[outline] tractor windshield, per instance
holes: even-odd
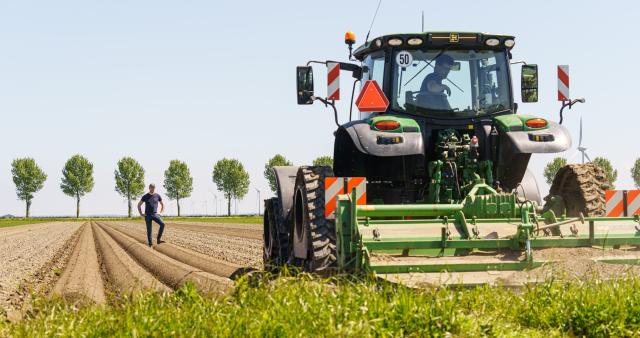
[[[511,109],[512,103],[508,69],[509,65],[504,51],[482,50],[427,50],[397,51],[393,61],[393,93],[392,106],[394,110],[433,117],[454,118],[474,117]]]

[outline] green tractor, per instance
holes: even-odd
[[[333,168],[318,166],[274,167],[278,196],[265,201],[264,226],[264,260],[266,268],[292,264],[310,272],[356,272],[373,273],[396,281],[422,275],[427,281],[441,278],[443,272],[456,274],[457,283],[492,282],[501,272],[534,269],[554,259],[542,253],[543,260],[534,260],[534,254],[547,248],[600,247],[626,247],[640,244],[636,218],[602,218],[604,207],[604,174],[593,164],[567,166],[559,172],[544,205],[535,178],[527,168],[532,153],[561,153],[572,146],[568,130],[558,123],[530,115],[518,114],[518,104],[514,102],[511,64],[525,62],[512,62],[513,36],[479,33],[433,32],[385,35],[366,42],[354,51],[355,36],[350,31],[345,37],[351,62],[313,61],[296,69],[298,104],[311,104],[317,101],[333,108],[336,123]],[[356,102],[361,118],[340,124],[335,104],[336,78],[340,71],[349,72],[353,79],[353,90],[359,82],[362,91]],[[523,64],[521,70],[521,96],[523,102],[536,102],[538,97],[537,65]],[[315,96],[312,63],[327,65],[329,94],[326,98]],[[627,251],[617,252],[615,258],[597,256],[600,263],[636,263],[640,257]]]

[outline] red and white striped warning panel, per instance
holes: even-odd
[[[605,192],[606,208],[606,217],[623,217],[636,215],[640,215],[640,190],[608,190]]]
[[[337,205],[337,197],[342,194],[350,194],[355,186],[357,195],[356,202],[357,205],[366,205],[366,177],[325,177],[325,218],[330,219],[335,219],[335,212]]]
[[[333,62],[327,62],[328,82],[327,100],[340,100],[340,64]]]
[[[569,79],[569,65],[558,65],[558,101],[563,101],[570,100]]]

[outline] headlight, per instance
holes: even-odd
[[[378,47],[378,48],[382,46],[382,41],[379,39],[378,38],[375,42],[376,47]]]
[[[500,42],[499,39],[495,38],[490,38],[485,41],[485,45],[493,47],[498,46]]]
[[[423,42],[424,41],[420,38],[409,38],[407,42],[409,45],[414,46],[421,45]]]
[[[504,41],[504,43],[505,47],[510,48],[511,48],[515,45],[515,41],[512,39],[508,39]]]
[[[388,40],[388,44],[391,46],[398,46],[402,45],[403,42],[402,39],[398,38],[393,38]]]

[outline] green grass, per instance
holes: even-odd
[[[39,223],[48,222],[51,220],[33,219],[29,219],[20,218],[16,219],[0,219],[0,228],[7,227],[22,225],[27,224],[32,224]]]
[[[369,336],[443,336],[450,333],[456,336],[519,336],[548,337],[569,335],[604,336],[631,336],[640,333],[640,279],[628,279],[612,282],[547,283],[516,291],[504,288],[488,287],[455,290],[449,289],[415,290],[380,282],[344,277],[323,280],[305,275],[267,281],[241,282],[233,294],[223,299],[214,300],[200,295],[188,286],[170,295],[162,296],[151,294],[112,301],[111,305],[88,307],[77,309],[58,300],[37,299],[34,303],[34,309],[21,323],[0,323],[0,336],[26,337],[31,336],[193,336],[197,337],[220,336],[298,336],[302,337]]]

